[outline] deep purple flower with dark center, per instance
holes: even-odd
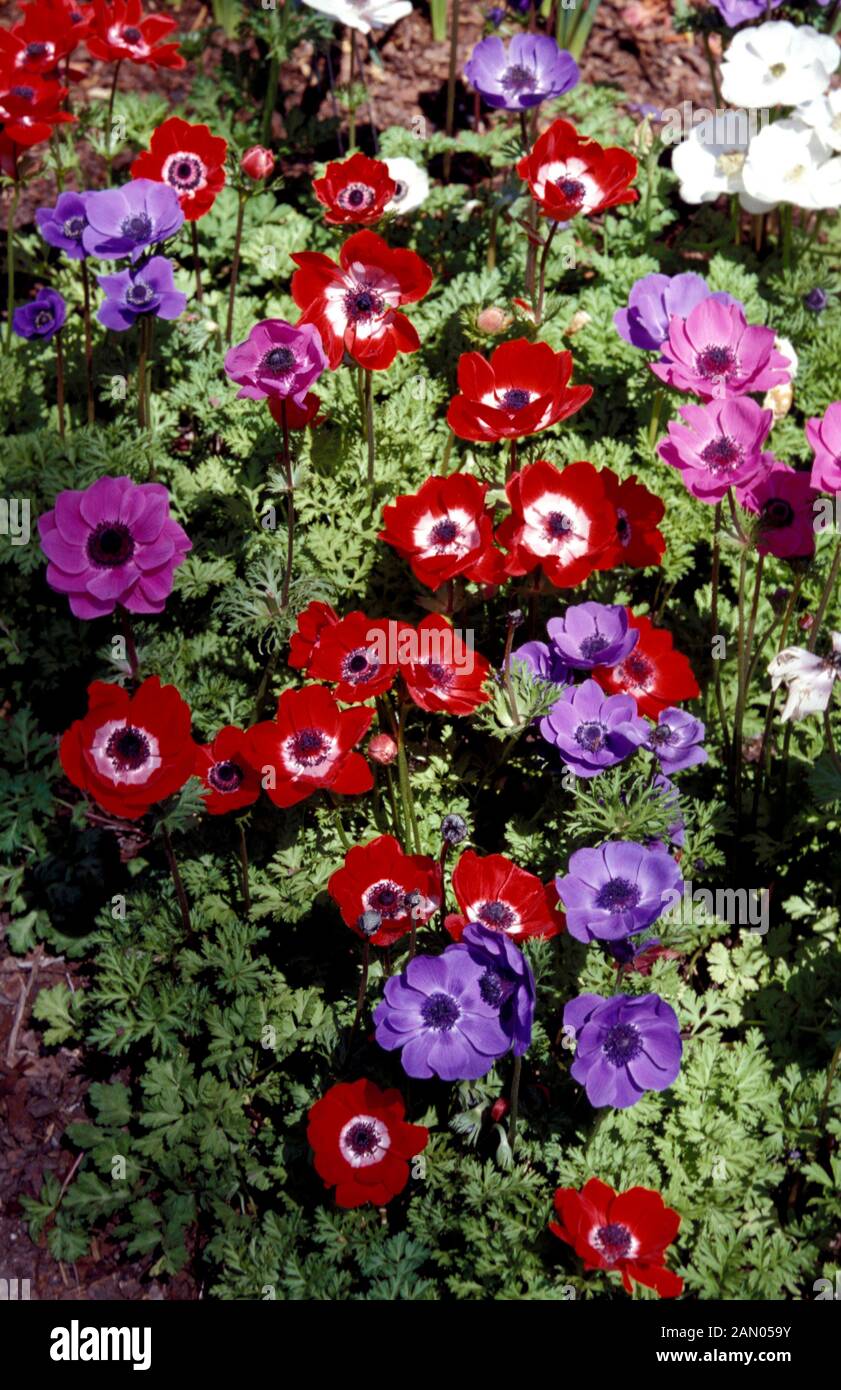
[[[483,998],[498,1007],[501,1024],[509,1038],[514,1056],[524,1055],[530,1045],[536,997],[535,983],[531,968],[522,951],[504,931],[491,929],[474,922],[467,925],[458,944],[448,948],[446,953],[466,951],[483,972],[480,979],[480,992]]]
[[[688,404],[679,410],[682,423],[673,420],[668,427],[668,436],[659,443],[657,451],[665,462],[678,469],[688,490],[698,499],[713,504],[721,501],[730,487],[744,487],[769,470],[771,456],[761,451],[773,423],[773,412],[762,408],[749,397],[721,401],[711,401],[704,405]]]
[[[290,399],[303,408],[307,393],[328,364],[319,331],[312,323],[294,326],[283,320],[270,319],[262,321],[253,326],[246,341],[236,345],[227,352],[224,365],[227,375],[241,386],[237,397],[258,400],[267,398]]]
[[[533,678],[556,684],[560,687],[566,686],[572,680],[572,672],[561,659],[554,647],[540,641],[530,641],[523,644],[511,653],[511,663],[518,663],[529,670]]]
[[[174,235],[184,223],[184,215],[176,191],[167,184],[147,179],[135,179],[119,188],[88,193],[85,198],[85,212],[88,223],[82,234],[82,246],[88,254],[106,259],[119,259],[130,256],[136,262],[148,247],[162,243]]]
[[[814,313],[821,313],[827,308],[829,301],[829,296],[825,290],[819,287],[815,287],[802,297],[804,306]]]
[[[568,689],[540,722],[540,731],[544,739],[556,747],[562,759],[576,776],[588,778],[622,761],[633,753],[645,740],[648,733],[648,723],[638,715],[635,698],[629,695],[607,695],[595,680],[590,679]]]
[[[43,238],[52,246],[59,248],[71,259],[85,259],[86,253],[82,243],[83,232],[87,226],[86,199],[89,195],[67,192],[59,195],[55,207],[40,208],[35,211],[36,222]]]
[[[727,292],[711,292],[704,277],[691,272],[670,276],[659,273],[652,273],[636,281],[631,290],[627,307],[615,312],[613,322],[620,336],[631,345],[641,350],[659,351],[668,336],[670,319],[674,315],[685,318],[692,308],[704,300],[711,299],[720,303],[731,304],[738,303]]]
[[[97,318],[105,327],[120,332],[132,328],[139,316],[147,314],[166,320],[178,318],[186,309],[187,299],[184,293],[175,289],[172,262],[166,258],[158,256],[150,259],[143,264],[114,274],[97,277],[97,281],[106,296],[99,308]]]
[[[39,338],[48,342],[63,326],[66,316],[66,305],[62,296],[56,291],[49,288],[41,288],[32,300],[14,309],[12,327],[15,334],[25,339]]]
[[[651,925],[673,900],[672,891],[682,892],[683,882],[680,869],[669,853],[659,849],[647,849],[644,845],[630,841],[611,841],[596,848],[582,848],[571,855],[566,876],[556,878],[556,887],[566,910],[567,928],[572,936],[582,941],[622,939]]]
[[[561,660],[569,667],[588,670],[596,666],[614,666],[627,657],[639,639],[639,630],[629,627],[628,611],[622,606],[586,602],[568,607],[563,617],[551,619],[547,624],[547,633]]]
[[[646,1091],[667,1089],[679,1074],[682,1051],[679,1020],[672,1007],[656,993],[633,997],[621,994],[608,999],[595,994],[581,994],[566,1005],[563,1018],[564,1028],[576,1030],[576,1054],[570,1070],[573,1078],[584,1085],[588,1099],[594,1107],[610,1106],[621,1110],[635,1104]]]
[[[487,969],[472,959],[470,953],[449,948],[438,957],[416,956],[399,976],[393,976],[386,982],[384,998],[374,1011],[377,1041],[385,1050],[401,1049],[401,1062],[408,1075],[425,1079],[437,1074],[443,1081],[470,1080],[486,1075],[496,1060],[508,1051],[512,1040],[501,1024],[499,1002],[490,999],[487,982],[483,993],[482,983]]]
[[[702,746],[705,735],[705,726],[701,721],[685,711],[675,707],[669,707],[659,712],[657,725],[650,728],[646,745],[657,757],[664,771],[670,776],[687,768],[707,761],[707,752]]]
[[[547,35],[534,33],[519,33],[512,38],[507,51],[500,36],[492,35],[478,42],[464,68],[465,77],[491,107],[513,110],[522,110],[535,107],[545,100],[557,98],[575,86],[579,79],[579,70],[575,61],[567,51],[560,49],[554,39]]]

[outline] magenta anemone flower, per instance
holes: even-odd
[[[649,365],[660,380],[680,390],[693,393],[705,400],[720,399],[768,390],[790,381],[789,360],[774,348],[775,333],[770,328],[748,325],[742,307],[736,303],[727,305],[708,298],[693,308],[685,318],[672,317],[660,360]]]
[[[637,1103],[648,1090],[660,1091],[669,1087],[679,1074],[682,1051],[679,1020],[672,1007],[656,994],[636,996],[620,995],[607,999],[595,994],[582,994],[569,1002],[564,1009],[564,1028],[574,1029],[577,1048],[571,1071],[572,1078],[585,1086],[587,1098],[594,1107],[610,1106],[621,1110]]]
[[[819,494],[812,485],[809,474],[797,471],[774,459],[772,468],[745,488],[737,490],[736,496],[741,506],[759,516],[758,552],[786,559],[811,557],[815,549],[815,523],[814,504]]]
[[[703,502],[718,503],[732,486],[745,486],[767,469],[771,455],[763,455],[762,448],[773,422],[773,411],[762,409],[748,397],[723,401],[711,401],[704,405],[685,405],[678,411],[685,424],[673,421],[668,425],[668,437],[660,442],[657,451],[663,460],[680,471],[685,485],[691,494]]]
[[[104,476],[83,491],[66,490],[57,495],[54,509],[38,518],[41,547],[48,560],[47,581],[54,590],[67,595],[74,616],[88,620],[112,613],[117,604],[136,613],[161,613],[173,586],[173,572],[193,546],[180,525],[169,516],[169,493],[163,485],[155,483],[134,484],[128,477]]]
[[[294,326],[283,320],[270,319],[259,322],[252,328],[246,341],[236,345],[227,352],[224,365],[227,375],[241,386],[238,397],[259,400],[267,398],[292,399],[296,405],[303,407],[307,392],[325,369],[327,361],[319,331],[312,323]]]
[[[810,445],[815,455],[811,475],[811,486],[817,490],[830,493],[841,491],[841,401],[836,401],[828,407],[823,417],[813,417],[807,420],[805,430]]]

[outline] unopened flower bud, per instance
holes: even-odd
[[[513,322],[511,314],[495,306],[491,306],[481,310],[476,317],[476,325],[481,332],[491,335],[498,335],[505,331]]]
[[[810,631],[813,628],[815,619],[813,615],[809,613],[804,613],[798,620],[798,627],[801,631],[806,632]]]
[[[499,1097],[493,1104],[491,1108],[491,1118],[494,1123],[500,1123],[506,1116],[510,1108],[508,1100],[503,1097]]]
[[[826,309],[829,301],[829,297],[824,289],[820,287],[815,287],[803,296],[803,303],[806,308],[815,313],[821,313]]]
[[[570,337],[574,336],[592,321],[592,316],[583,310],[578,310],[572,317],[565,331],[565,336]]]
[[[360,915],[357,921],[357,925],[365,937],[369,938],[376,934],[382,925],[382,918],[380,914],[375,911],[369,910]]]
[[[462,842],[468,836],[468,829],[466,821],[459,815],[455,813],[450,813],[443,818],[440,830],[442,838],[447,844],[454,846]]]
[[[376,763],[387,766],[393,762],[397,756],[398,750],[396,742],[390,735],[381,733],[373,736],[368,745],[368,756]]]
[[[268,177],[274,169],[275,163],[275,157],[269,150],[262,146],[256,145],[247,149],[242,156],[240,162],[240,168],[247,176],[256,181],[262,180]]]

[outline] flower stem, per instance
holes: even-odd
[[[130,617],[128,612],[122,605],[118,605],[117,609],[123,637],[126,645],[126,654],[130,670],[130,679],[133,681],[137,679],[139,667],[139,663],[133,631]]]
[[[736,702],[731,750],[732,762],[731,766],[733,797],[735,803],[737,835],[741,814],[741,790],[742,748],[741,743],[743,716],[746,635],[745,626],[745,596],[747,557],[747,549],[743,546],[740,558],[738,589],[738,666]]]
[[[106,121],[107,129],[107,153],[106,157],[107,167],[107,180],[110,187],[112,179],[112,168],[114,155],[113,142],[113,112],[121,64],[121,60],[116,62],[109,96]]]
[[[542,321],[544,303],[546,274],[549,254],[553,240],[558,229],[558,223],[553,221],[545,239],[540,260],[537,298],[534,307],[536,323],[539,327]]]
[[[835,586],[841,566],[841,539],[839,539],[834,556],[818,606],[808,644],[808,651],[813,652],[816,645],[822,623],[831,594]]]
[[[239,851],[240,857],[243,901],[246,914],[251,914],[251,901],[249,883],[249,864],[244,823],[241,819],[238,823],[239,837]]]
[[[404,823],[411,832],[415,853],[421,854],[421,846],[412,793],[408,765],[405,748],[405,723],[407,708],[404,704],[400,711],[398,730],[398,769],[400,789],[404,812]]]
[[[367,482],[370,502],[373,509],[375,473],[375,441],[372,384],[372,372],[366,368],[364,375],[365,428],[367,448]]]
[[[201,275],[201,268],[196,221],[192,220],[190,224],[191,239],[195,282],[196,299],[199,304],[203,304],[203,291]]]
[[[7,225],[7,312],[6,339],[7,347],[11,345],[15,295],[15,237],[14,222],[20,194],[20,185],[15,181],[9,209]]]
[[[230,347],[232,340],[234,310],[236,290],[240,261],[241,246],[246,196],[244,192],[240,190],[231,274],[228,309],[226,328],[226,344]]]
[[[508,1147],[513,1151],[515,1143],[519,1108],[519,1095],[522,1067],[522,1056],[515,1056],[513,1070],[510,1095],[510,1110],[508,1132]]]
[[[65,401],[64,378],[64,363],[62,345],[62,330],[60,329],[55,333],[56,357],[56,390],[59,434],[62,441],[65,437]]]
[[[722,102],[715,62],[711,47],[709,34],[706,32],[702,32],[702,41],[709,70],[712,90],[716,109],[722,107]]]
[[[718,502],[715,508],[711,589],[711,638],[713,642],[718,638],[718,600],[720,577],[720,537],[722,514],[722,504]],[[729,762],[729,736],[721,682],[720,665],[718,658],[714,656],[714,683],[716,702],[722,734],[722,745],[725,756],[725,760]]]
[[[184,929],[187,934],[191,934],[192,930],[188,900],[175,855],[170,834],[166,827],[162,826],[162,836],[164,848],[175,890]]]
[[[777,692],[772,692],[770,696],[762,738],[762,743],[755,781],[752,811],[752,821],[755,828],[758,816],[759,804],[763,782],[767,785],[770,775],[771,749],[771,730],[776,704]],[[790,594],[784,616],[777,651],[784,649],[795,607],[803,581],[803,574],[800,573]]]
[[[655,393],[652,405],[648,436],[649,447],[654,450],[655,442],[658,434],[662,409],[665,398],[665,392],[664,388],[658,388]]]
[[[290,451],[287,400],[282,399],[281,416],[283,447],[282,453],[287,491],[287,547],[286,560],[281,598],[281,607],[285,612],[288,602],[292,573],[294,546],[295,512],[294,501],[294,479]]]
[[[95,421],[95,402],[93,376],[93,358],[91,316],[90,281],[86,258],[82,257],[81,268],[84,302],[84,326],[85,364],[87,399],[87,422],[92,425]]]
[[[826,750],[837,773],[841,773],[841,760],[838,755],[831,726],[830,709],[829,704],[824,712],[824,728],[826,740]]]
[[[138,327],[139,331],[138,380],[137,390],[138,396],[138,424],[143,429],[147,428],[146,409],[146,383],[147,361],[147,318],[144,314],[140,319]]]
[[[356,1004],[356,1008],[349,1038],[349,1045],[353,1041],[361,1016],[364,1007],[368,980],[370,949],[370,943],[366,938],[362,945],[362,953],[361,972]]]

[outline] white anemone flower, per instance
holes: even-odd
[[[373,29],[381,29],[389,27],[412,12],[413,7],[409,0],[304,0],[309,7],[327,15],[337,21],[366,35]]]
[[[820,209],[835,208],[841,205],[841,157],[828,158],[826,149],[815,131],[797,120],[781,120],[765,127],[752,139],[742,171],[742,178],[746,192],[752,197],[771,203],[789,203],[805,209]]]
[[[841,633],[831,633],[832,653],[824,658],[804,649],[791,647],[777,654],[767,666],[774,692],[784,683],[788,690],[786,703],[780,717],[782,722],[802,719],[812,714],[822,714],[827,709],[835,682],[841,675]]]
[[[390,176],[396,185],[395,195],[386,206],[385,211],[390,213],[403,214],[413,211],[423,204],[429,193],[430,186],[427,171],[408,157],[393,157],[384,159]]]
[[[721,194],[737,194],[742,207],[750,213],[765,213],[774,203],[756,200],[746,192],[742,175],[751,140],[747,121],[737,119],[745,113],[727,112],[706,118],[694,127],[687,139],[676,147],[672,156],[672,167],[680,182],[680,195],[684,202],[695,204],[716,200]]]
[[[769,21],[758,26],[739,30],[724,54],[722,66],[722,97],[734,106],[756,110],[778,106],[795,106],[826,92],[841,57],[841,50],[834,37],[820,33],[810,25],[795,25],[788,21]]]
[[[813,129],[828,151],[841,152],[841,89],[835,89],[826,95],[807,102],[797,107],[794,117]]]

